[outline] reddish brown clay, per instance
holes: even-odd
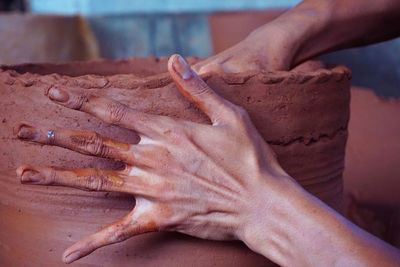
[[[368,90],[364,88],[352,88],[351,111],[351,117],[349,127],[349,138],[346,150],[346,167],[344,172],[345,210],[346,216],[361,227],[390,243],[400,248],[400,196],[399,192],[400,184],[400,144],[399,140],[400,134],[400,99],[382,99],[375,95],[372,90]]]
[[[13,265],[50,266],[61,265],[61,252],[74,242],[125,215],[134,205],[134,197],[115,193],[93,193],[68,188],[21,185],[15,176],[15,170],[20,164],[49,165],[67,168],[95,167],[100,168],[119,168],[119,163],[80,154],[57,147],[44,146],[20,141],[15,136],[15,128],[20,121],[39,122],[43,125],[91,130],[121,141],[136,143],[139,138],[130,131],[107,125],[89,115],[54,104],[44,94],[53,83],[85,88],[101,96],[111,97],[141,111],[204,123],[210,123],[196,106],[185,99],[176,88],[168,74],[162,74],[166,69],[166,59],[147,58],[111,62],[107,61],[53,65],[35,65],[3,66],[0,75],[0,190],[0,261],[5,266]],[[342,177],[349,111],[349,70],[342,66],[332,66],[324,68],[317,64],[306,64],[290,72],[223,74],[214,73],[203,76],[207,83],[222,96],[245,108],[259,131],[275,151],[282,166],[301,184],[309,191],[336,209],[340,211],[342,195]],[[152,233],[129,239],[125,242],[102,248],[77,262],[76,266],[88,264],[101,265],[128,266],[263,266],[269,262],[237,242],[216,242],[197,239],[173,233]]]

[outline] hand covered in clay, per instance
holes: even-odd
[[[55,102],[68,108],[79,110],[90,114],[106,122],[135,131],[141,138],[139,144],[130,144],[119,142],[93,132],[60,128],[50,132],[46,129],[26,124],[19,125],[18,137],[24,140],[63,147],[82,153],[108,158],[124,162],[127,167],[123,170],[78,169],[70,170],[51,167],[22,166],[17,169],[17,174],[23,184],[53,185],[68,186],[87,190],[124,192],[135,196],[136,204],[134,208],[129,214],[98,232],[82,239],[66,250],[63,255],[63,261],[70,263],[87,255],[100,247],[122,241],[139,234],[156,231],[175,231],[206,239],[225,240],[243,239],[245,230],[256,218],[259,207],[256,196],[263,195],[263,207],[267,207],[275,202],[275,196],[280,195],[288,182],[293,183],[291,178],[282,170],[270,148],[256,130],[245,110],[220,97],[199,78],[179,55],[173,55],[168,62],[168,70],[182,94],[197,105],[210,118],[212,125],[201,124],[173,119],[168,117],[145,114],[111,99],[103,98],[93,95],[86,90],[53,86],[48,92],[48,97]],[[269,188],[269,192],[264,192],[265,185]],[[264,208],[263,213],[269,212]]]

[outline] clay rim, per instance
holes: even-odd
[[[128,64],[132,61],[139,60],[147,61],[153,64],[160,64],[164,61],[167,62],[168,58],[161,58],[150,57],[146,58],[135,58],[119,60],[104,60],[106,59],[91,61],[74,61],[63,63],[54,64],[50,63],[31,63],[15,65],[0,65],[0,75],[8,75],[7,84],[13,84],[15,80],[19,80],[26,86],[30,86],[36,84],[37,82],[50,83],[46,78],[51,78],[55,84],[69,84],[68,80],[76,80],[75,85],[85,88],[96,89],[108,88],[135,89],[139,87],[151,89],[159,88],[167,85],[173,82],[168,72],[144,76],[145,77],[136,76],[134,71],[130,74],[113,74],[107,75],[87,74],[76,76],[59,74],[57,72],[49,74],[38,74],[39,71],[29,73],[29,69],[37,68],[42,69],[60,69],[73,66],[90,68],[91,65],[103,64],[107,64],[110,68],[114,65],[123,64]],[[342,65],[338,65],[326,64],[325,66],[313,71],[306,72],[295,69],[290,71],[275,71],[263,72],[253,71],[238,73],[210,72],[200,76],[206,81],[211,78],[218,77],[228,85],[252,83],[256,82],[264,84],[294,84],[317,83],[323,83],[333,79],[338,82],[344,79],[350,80],[352,75],[350,70],[346,67]],[[191,64],[198,62],[200,59],[193,57],[189,57],[188,60]],[[124,86],[118,86],[122,81],[125,82],[129,80]],[[23,70],[28,68],[28,72]]]

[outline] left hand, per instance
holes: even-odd
[[[297,48],[297,40],[294,34],[291,34],[291,28],[285,23],[275,20],[264,25],[255,30],[243,40],[235,45],[209,58],[203,60],[193,65],[193,69],[199,74],[203,74],[209,72],[216,72],[235,73],[255,71],[257,72],[264,71],[269,71],[288,70],[294,67],[294,59]]]
[[[73,88],[52,87],[48,93],[50,99],[66,107],[89,113],[108,123],[134,130],[141,136],[139,144],[127,144],[87,131],[63,129],[56,129],[48,134],[48,129],[27,124],[20,124],[18,135],[20,139],[67,148],[78,152],[117,160],[126,163],[126,168],[120,171],[92,169],[81,169],[69,170],[50,167],[24,166],[18,167],[17,174],[23,184],[58,185],[98,191],[114,191],[132,194],[136,197],[136,205],[129,214],[98,232],[79,241],[65,251],[63,257],[64,262],[70,263],[86,255],[103,246],[122,241],[135,235],[153,231],[177,231],[197,237],[218,240],[243,239],[247,227],[253,220],[257,220],[257,213],[268,213],[267,207],[271,205],[278,208],[275,197],[288,190],[287,181],[292,183],[292,179],[281,169],[272,151],[254,127],[245,110],[220,97],[197,76],[180,56],[174,54],[168,62],[168,70],[183,95],[198,105],[205,114],[211,119],[212,125],[208,125],[176,120],[168,117],[145,114],[113,100],[93,95],[84,90]],[[262,201],[257,197],[262,195]]]

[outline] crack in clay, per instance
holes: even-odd
[[[335,131],[331,134],[321,134],[316,138],[309,138],[307,139],[302,136],[291,140],[287,142],[277,141],[266,141],[267,143],[271,145],[284,146],[288,146],[294,143],[301,143],[307,146],[309,146],[318,142],[323,139],[333,140],[338,134],[347,132],[347,127],[341,127]]]

